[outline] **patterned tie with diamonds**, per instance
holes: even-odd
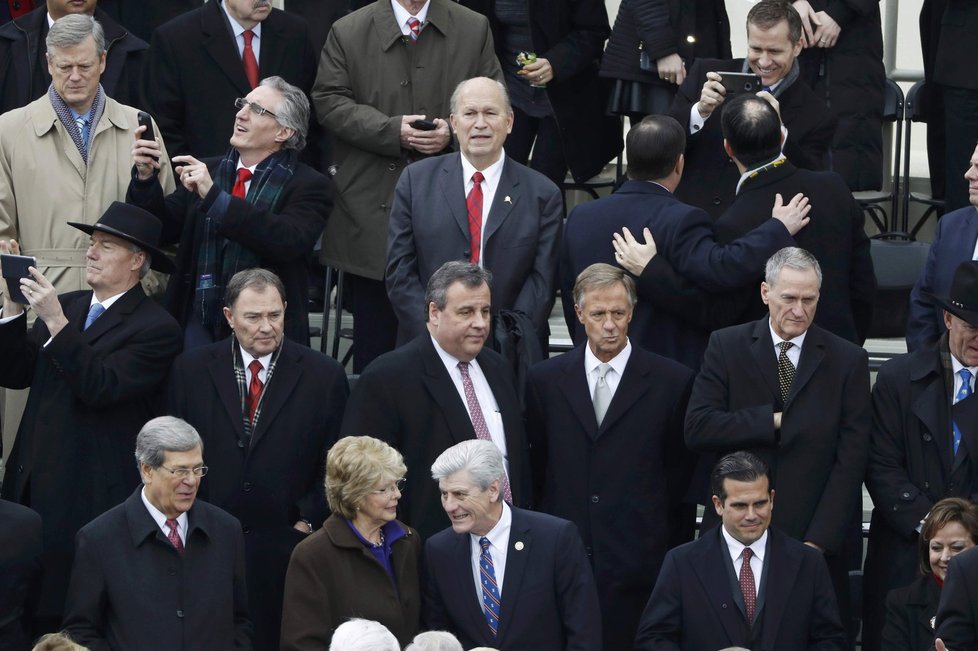
[[[750,561],[753,554],[751,547],[745,547],[742,553],[742,566],[740,571],[739,580],[744,600],[747,620],[749,624],[753,623],[756,606],[756,595],[755,580]]]
[[[182,541],[179,536],[178,529],[178,522],[174,519],[167,519],[165,523],[169,530],[167,537],[169,541],[181,556],[184,554],[184,546]]]
[[[489,550],[490,542],[487,537],[482,537],[479,542],[482,550],[480,558],[480,572],[482,592],[483,614],[494,639],[497,634],[501,609],[500,594],[495,575],[493,561]]]
[[[472,382],[469,370],[469,362],[459,362],[458,367],[460,371],[463,383],[463,388],[474,431],[477,439],[491,441],[492,439]],[[504,478],[502,489],[505,502],[512,504],[512,496],[510,484],[508,478]]]
[[[778,379],[781,398],[782,402],[786,402],[789,394],[791,385],[795,375],[795,368],[788,357],[786,352],[793,346],[792,342],[782,342],[778,344],[780,351],[777,362],[778,370]]]

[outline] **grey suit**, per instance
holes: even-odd
[[[387,254],[386,283],[388,294],[399,322],[398,343],[402,344],[425,332],[424,292],[428,279],[444,262],[470,258],[470,242],[461,154],[454,153],[419,161],[407,167],[397,183],[390,221]],[[506,157],[485,227],[483,241],[483,266],[493,272],[492,303],[494,312],[503,309],[519,311],[529,316],[539,336],[547,335],[547,320],[553,304],[562,212],[562,199],[559,189],[543,175]]]

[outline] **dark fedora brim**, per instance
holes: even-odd
[[[67,224],[89,235],[93,234],[97,230],[120,238],[135,244],[146,252],[150,257],[150,265],[151,269],[168,274],[173,272],[175,268],[174,264],[168,256],[156,247],[110,226],[101,223],[91,224],[72,222],[67,222]]]
[[[941,306],[942,308],[973,326],[978,327],[978,310],[972,310],[945,297],[928,292],[922,290],[921,295],[925,297],[935,304]]]

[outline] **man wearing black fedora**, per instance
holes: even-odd
[[[890,360],[879,371],[873,393],[874,418],[869,461],[865,482],[874,504],[864,577],[865,615],[875,612],[882,625],[884,601],[889,590],[909,584],[916,578],[918,539],[921,523],[935,502],[947,497],[975,498],[978,493],[978,398],[973,396],[978,360],[978,261],[968,260],[956,267],[948,296],[929,295],[930,299],[942,307],[945,330],[934,347],[926,347]]]
[[[12,300],[5,281],[0,328],[0,387],[32,389],[7,466],[2,488],[2,497],[27,505],[42,515],[44,581],[39,609],[41,630],[58,627],[72,558],[74,533],[84,524],[126,498],[140,481],[132,456],[136,433],[153,416],[158,393],[174,357],[180,352],[182,333],[176,321],[144,292],[139,280],[150,269],[171,272],[173,263],[157,248],[162,226],[154,216],[137,207],[115,201],[94,225],[71,222],[67,224],[88,234],[86,282],[92,289],[58,295],[52,283],[33,266],[19,283],[28,305],[38,316],[29,332],[24,306]],[[16,240],[0,241],[0,253],[20,253]]]

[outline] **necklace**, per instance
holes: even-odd
[[[380,548],[384,546],[385,540],[384,533],[382,529],[379,532],[380,541],[377,543],[367,540],[375,548]]]

